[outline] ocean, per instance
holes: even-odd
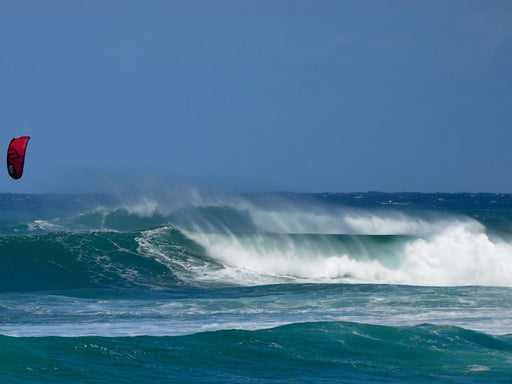
[[[99,194],[0,194],[0,383],[481,383],[512,383],[512,194],[334,193],[207,194],[191,191],[177,195],[161,193],[158,197]]]

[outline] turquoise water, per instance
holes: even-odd
[[[87,383],[250,382],[273,383],[400,382],[495,383],[511,382],[512,362],[512,196],[489,194],[282,194],[182,198],[179,203],[145,198],[120,201],[109,195],[0,195],[0,261],[0,381],[7,383]]]
[[[316,322],[312,323],[295,324],[257,331],[229,330],[174,337],[76,337],[70,338],[56,337],[22,338],[0,337],[2,373],[9,382],[127,382],[265,382],[387,382],[391,381],[422,382],[440,381],[449,382],[480,382],[505,381],[510,378],[510,363],[512,347],[512,336],[493,336],[449,326],[420,325],[413,327],[390,327],[342,322]]]

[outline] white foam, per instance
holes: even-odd
[[[310,282],[375,283],[444,286],[474,285],[493,286],[512,286],[512,244],[501,241],[493,241],[485,233],[482,226],[472,220],[465,221],[454,221],[449,225],[443,223],[439,232],[431,236],[408,241],[403,248],[396,248],[398,262],[394,268],[388,266],[381,255],[375,254],[363,258],[341,252],[337,254],[332,249],[309,246],[291,241],[278,245],[265,243],[263,235],[253,235],[252,241],[245,241],[241,238],[231,234],[186,233],[189,237],[205,248],[210,257],[222,264],[223,269],[214,272],[217,278],[245,285],[261,284],[262,280],[275,283],[295,280],[299,282]],[[208,275],[212,279],[216,277]]]
[[[464,225],[454,225],[427,240],[419,239],[408,244],[404,251],[404,259],[401,265],[397,282],[421,285],[444,285],[452,286],[463,285],[512,286],[512,245],[503,241],[493,241],[482,231],[476,231]]]
[[[182,233],[204,248],[210,260],[193,256],[160,238],[161,232],[147,231],[138,238],[140,252],[166,265],[188,282],[217,282],[223,284],[255,285],[286,282],[357,283],[373,283],[448,286],[467,285],[512,286],[512,244],[487,237],[483,224],[466,217],[426,214],[416,216],[396,211],[370,211],[336,208],[327,210],[321,207],[283,205],[273,209],[258,208],[246,201],[236,200],[231,203],[234,208],[248,213],[259,232],[250,234],[245,237],[233,234],[226,229],[224,233],[208,233],[198,229]],[[392,247],[394,263],[389,263],[389,250],[381,251],[378,246],[369,247],[362,238],[360,247],[362,251],[357,256],[328,243],[328,235],[323,245],[318,242],[296,242],[290,237],[286,242],[286,234],[320,234],[407,235],[412,238]],[[142,215],[153,214],[158,207],[149,200],[132,209]],[[281,234],[279,245],[265,240],[265,233]],[[180,257],[173,257],[174,252],[182,252]]]
[[[49,232],[52,231],[59,231],[63,230],[63,227],[57,224],[53,221],[47,220],[36,220],[28,224],[28,230],[31,231],[38,231],[40,230]]]

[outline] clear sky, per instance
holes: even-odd
[[[167,183],[179,181],[230,191],[349,192],[353,191],[512,192],[512,1],[454,0],[423,1],[221,0],[201,1],[114,0],[6,0],[0,2],[0,78],[1,130],[5,148],[13,136],[31,135],[23,179],[12,181],[5,171],[0,183],[0,192],[91,191],[120,178],[135,184],[155,180]]]

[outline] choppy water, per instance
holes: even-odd
[[[512,195],[497,194],[279,194],[183,198],[179,202],[146,198],[121,201],[109,195],[0,195],[0,355],[0,377],[3,382],[290,382],[507,382],[512,371]]]

